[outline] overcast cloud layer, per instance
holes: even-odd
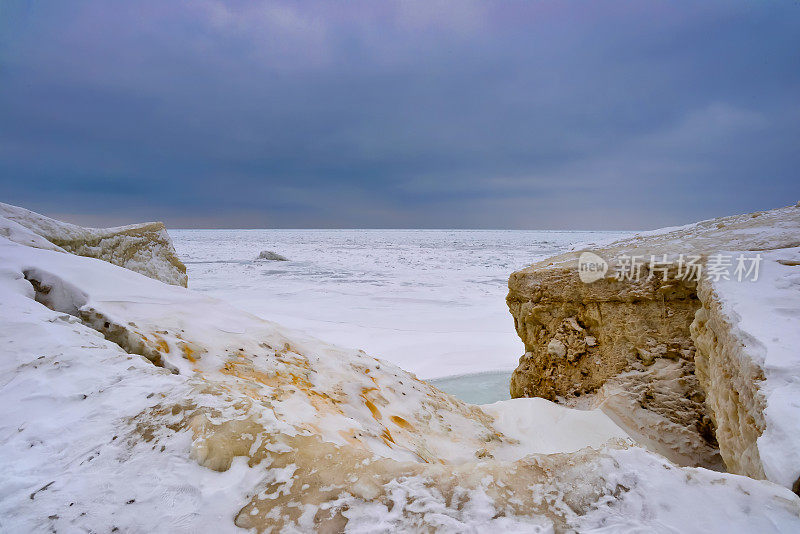
[[[0,199],[83,224],[109,225],[159,218],[172,227],[370,227],[628,229],[649,228],[793,204],[800,199],[800,3],[794,1],[612,2],[559,1],[493,2],[389,2],[111,1],[15,2],[0,2]]]

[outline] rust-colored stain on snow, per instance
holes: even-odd
[[[382,420],[382,416],[380,412],[376,406],[370,400],[364,399],[364,402],[367,407],[371,412],[374,419],[378,420]]]
[[[195,351],[191,349],[188,344],[184,343],[182,344],[181,345],[181,349],[183,353],[183,357],[193,363],[197,361],[196,360],[193,355]]]
[[[257,383],[273,388],[272,397],[278,400],[282,400],[294,392],[300,392],[305,394],[312,406],[321,413],[328,413],[343,414],[342,409],[336,404],[340,403],[325,392],[317,389],[309,379],[306,372],[302,368],[307,367],[307,362],[296,361],[291,363],[295,368],[295,372],[285,371],[275,371],[271,373],[260,371],[255,368],[252,360],[248,357],[243,359],[240,353],[239,359],[226,362],[220,370],[222,374]]]
[[[384,442],[391,447],[390,443],[393,444],[395,443],[393,438],[388,430],[384,428],[384,429],[380,437],[384,440]]]
[[[350,445],[362,450],[370,450],[357,438],[357,430],[353,428],[350,429],[338,431],[338,434]]]
[[[167,342],[163,339],[157,336],[154,336],[156,340],[156,346],[159,351],[164,353],[168,353],[170,352],[170,348]]]
[[[408,421],[401,417],[394,415],[390,417],[390,418],[393,423],[400,427],[410,431],[414,431],[414,428]]]

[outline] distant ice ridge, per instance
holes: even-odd
[[[164,224],[160,222],[143,223],[106,229],[86,228],[56,220],[20,207],[0,203],[0,234],[13,241],[40,248],[63,251],[100,259],[167,283],[187,287],[186,268],[178,258]]]
[[[54,530],[235,532],[240,527],[262,531],[443,532],[485,531],[520,532],[606,531],[790,532],[800,530],[800,500],[788,490],[771,483],[699,469],[681,468],[635,445],[601,412],[577,412],[536,399],[506,401],[484,409],[458,401],[392,364],[359,351],[339,348],[238,310],[221,301],[177,286],[170,286],[98,260],[23,245],[0,236],[0,377],[0,530],[15,532]]]

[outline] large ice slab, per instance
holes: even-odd
[[[44,243],[50,243],[60,249],[74,254],[101,259],[167,283],[187,287],[186,268],[178,258],[170,238],[162,222],[150,222],[111,228],[86,228],[56,220],[20,207],[0,203],[0,234],[16,242],[40,248],[53,248]],[[26,228],[29,232],[20,231]]]

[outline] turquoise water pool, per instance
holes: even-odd
[[[477,404],[486,404],[510,399],[509,388],[509,383],[512,372],[508,371],[499,371],[455,376],[429,380],[428,382],[440,389],[466,402]]]

